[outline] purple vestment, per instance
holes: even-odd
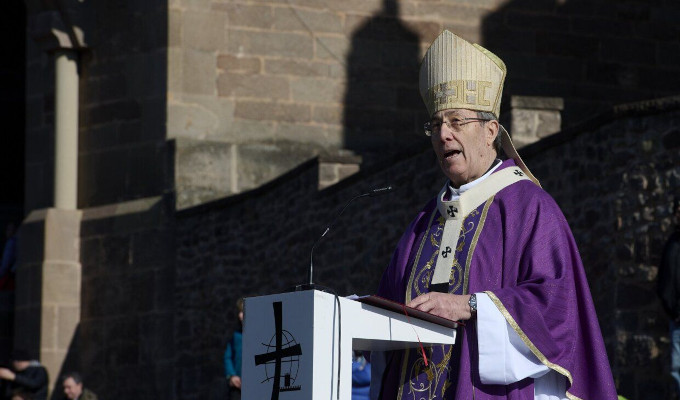
[[[567,396],[571,399],[594,400],[613,400],[617,398],[615,387],[583,266],[568,224],[556,203],[546,192],[530,181],[523,180],[503,189],[468,215],[462,226],[449,283],[449,293],[459,294],[486,292],[518,335],[542,363],[567,378]],[[459,332],[456,346],[436,346],[427,350],[429,363],[426,367],[422,358],[415,350],[393,352],[388,358],[388,365],[383,383],[383,399],[473,399],[478,400],[493,399],[534,400],[533,379],[529,378],[507,385],[486,385],[481,383],[479,375],[476,327],[471,319]],[[421,211],[401,238],[390,264],[383,275],[377,295],[400,302],[407,302],[428,290],[445,222],[437,210],[436,200],[432,200]],[[516,164],[508,159],[495,172]]]

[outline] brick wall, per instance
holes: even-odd
[[[235,326],[235,298],[279,292],[305,281],[311,245],[347,200],[371,188],[391,183],[398,188],[395,193],[377,198],[361,199],[349,207],[341,219],[315,250],[315,282],[335,289],[340,295],[374,293],[379,278],[403,230],[423,204],[439,189],[444,180],[430,149],[408,155],[399,155],[370,171],[364,171],[324,191],[316,191],[318,171],[311,161],[283,177],[252,192],[177,213],[177,283],[176,292],[177,318],[175,326],[178,353],[177,376],[179,399],[197,398],[222,372],[221,357],[229,333]],[[679,144],[677,140],[680,118],[677,100],[649,107],[640,115],[619,108],[577,129],[526,148],[525,160],[563,209],[576,237],[589,279],[611,363],[621,393],[630,398],[670,398],[672,386],[668,373],[669,366],[667,321],[653,291],[661,247],[670,228],[668,201],[680,185]]]
[[[192,162],[175,164],[179,209],[257,187],[310,158],[344,149],[362,156],[364,169],[387,154],[415,144],[425,116],[417,89],[418,69],[426,47],[444,27],[499,54],[509,67],[503,109],[508,112],[510,95],[564,97],[563,124],[568,127],[616,104],[677,93],[680,88],[674,79],[680,68],[676,58],[680,34],[675,24],[680,8],[666,2],[620,2],[611,0],[546,2],[541,0],[430,1],[408,0],[324,1],[224,0],[176,0],[169,3],[168,137],[183,139],[177,151]],[[257,157],[271,159],[264,169]],[[207,166],[197,171],[195,165]]]

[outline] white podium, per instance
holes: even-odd
[[[390,350],[418,347],[418,337],[424,346],[439,344],[454,344],[456,336],[455,329],[365,304],[316,290],[309,290],[257,297],[245,298],[242,364],[242,399],[247,400],[336,400],[340,391],[339,400],[351,400],[351,376],[352,350]]]

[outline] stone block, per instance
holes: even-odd
[[[345,69],[342,64],[331,62],[320,62],[304,61],[281,59],[266,59],[264,69],[267,74],[276,75],[301,76],[310,77],[323,77],[343,79],[345,76]]]
[[[250,29],[256,28],[265,29],[271,29],[274,22],[272,6],[266,5],[237,4],[231,3],[220,3],[214,2],[211,6],[212,10],[226,13],[228,16],[228,22],[230,27],[244,27]]]
[[[183,62],[182,65],[182,90],[187,93],[196,94],[215,95],[216,67],[216,62],[214,53],[185,48],[182,53]]]
[[[44,350],[57,350],[57,342],[58,332],[57,324],[58,318],[56,305],[45,305],[43,304],[41,312],[41,317],[39,321],[40,327],[40,348]]]
[[[312,109],[312,121],[316,123],[320,123],[328,125],[342,125],[344,117],[344,109],[340,106],[325,106],[315,105]]]
[[[170,176],[168,176],[170,166],[166,150],[165,143],[148,142],[128,149],[125,161],[125,171],[124,175],[119,173],[118,176],[123,175],[125,182],[125,188],[121,193],[128,193],[136,197],[154,197],[168,188]]]
[[[54,388],[54,386],[59,377],[57,372],[61,371],[62,365],[65,359],[66,359],[67,351],[58,349],[41,349],[39,355],[41,364],[49,371],[48,375],[50,388]]]
[[[356,13],[372,15],[380,13],[384,1],[378,0],[345,0],[343,1],[336,1],[325,3],[325,6],[334,11],[346,13]],[[295,0],[300,2],[311,1],[309,0]]]
[[[315,42],[315,55],[317,59],[324,60],[334,60],[342,64],[347,58],[351,49],[351,42],[346,37],[338,36],[317,36]]]
[[[552,11],[549,13],[543,13],[537,14],[533,9],[531,12],[513,11],[507,11],[506,21],[506,25],[517,29],[537,31],[541,34],[547,34],[553,32],[570,32],[570,17],[559,15],[560,14],[555,15]]]
[[[459,1],[447,3],[431,2],[422,3],[416,8],[416,13],[412,16],[433,21],[445,21],[449,24],[454,23],[460,25],[461,21],[465,25],[478,27],[480,23],[491,11],[481,5],[470,6],[463,4]],[[451,31],[458,33],[455,29]]]
[[[513,109],[518,108],[524,109],[545,110],[564,110],[564,102],[563,98],[557,97],[522,96],[511,96],[511,106]]]
[[[79,263],[52,262],[46,261],[43,265],[43,275],[42,304],[45,306],[64,306],[62,305],[77,306],[80,304],[81,278],[81,267]]]
[[[202,137],[219,140],[224,139],[231,130],[234,119],[234,100],[227,98],[202,95],[194,95],[184,94],[181,102],[171,102],[169,108],[179,107],[179,111],[168,111],[168,137],[174,137],[179,136],[196,138]],[[194,124],[204,118],[209,119],[213,125],[205,126],[200,130],[194,128]]]
[[[219,96],[253,97],[265,99],[289,99],[290,88],[288,80],[280,77],[272,77],[261,75],[246,76],[239,74],[221,73],[217,80],[217,90]]]
[[[241,74],[257,74],[261,73],[262,66],[262,62],[260,58],[228,54],[220,54],[217,59],[217,67],[220,69],[233,74],[243,73]]]
[[[512,123],[511,124],[511,134],[516,147],[522,147],[561,130],[561,118],[560,113],[555,111],[537,110],[513,109],[511,112]]]
[[[259,121],[239,119],[235,119],[229,132],[226,132],[225,138],[226,138],[235,143],[270,140],[275,134],[277,124],[271,121]]]
[[[80,319],[80,307],[78,306],[73,307],[65,306],[58,306],[57,311],[58,318],[57,323],[57,349],[61,350],[68,351],[70,346],[73,342]]]
[[[331,163],[319,163],[319,187],[324,188],[334,184],[338,182],[339,180],[337,168],[337,164]]]
[[[343,31],[342,20],[342,15],[336,12],[333,12],[327,9],[318,10],[314,10],[291,7],[277,7],[274,11],[274,21],[273,26],[274,30],[287,31],[314,32],[315,34],[321,32],[340,33]]]
[[[175,180],[177,195],[177,208],[181,209],[226,196],[234,192],[235,182],[235,162],[232,145],[225,143],[206,141],[194,141],[182,140],[177,142],[176,151]]]
[[[80,258],[80,248],[79,244],[80,226],[82,215],[82,211],[70,210],[48,209],[45,222],[45,260],[53,260],[78,262]]]
[[[276,126],[275,136],[286,140],[292,140],[301,143],[305,143],[316,148],[335,149],[342,147],[344,139],[344,128],[341,126],[336,126],[280,123]]]
[[[648,40],[630,39],[623,41],[618,38],[603,38],[600,51],[602,59],[606,61],[618,62],[626,64],[639,64],[654,65],[656,62],[656,51],[655,42]]]
[[[255,55],[272,57],[276,56],[290,58],[305,58],[310,59],[314,56],[313,47],[313,39],[309,34],[273,32],[260,32],[236,30],[230,30],[228,36],[228,41],[227,48],[230,53],[237,54],[244,53],[250,55]]]
[[[182,16],[182,45],[194,49],[210,52],[218,51],[224,48],[225,44],[227,25],[227,17],[225,13],[218,10],[207,11],[185,10]]]
[[[183,90],[183,67],[184,63],[183,50],[178,48],[170,47],[168,50],[167,72],[168,98],[171,99],[180,94]]]
[[[85,125],[94,125],[108,123],[117,120],[128,120],[140,118],[141,114],[138,100],[133,100],[125,99],[103,104],[99,104],[87,109],[81,110]]]
[[[119,79],[107,81],[102,90],[114,93],[114,87],[118,85],[122,87],[125,91],[125,95],[135,98],[139,104],[143,104],[145,98],[165,96],[167,89],[167,75],[158,71],[165,71],[168,63],[168,54],[164,51],[146,53],[130,55],[126,56],[126,60],[122,74],[124,76]],[[139,116],[143,118],[144,114]]]
[[[242,144],[238,146],[238,175],[237,190],[242,191],[250,189],[261,185],[281,175],[314,156],[314,150],[307,146],[295,143],[275,142],[271,143],[264,143]],[[268,160],[263,164],[262,160]]]
[[[293,101],[313,103],[342,103],[344,97],[345,85],[341,82],[335,80],[315,78],[299,78],[291,81],[291,96]]]
[[[201,105],[193,103],[186,104],[174,102],[168,103],[168,121],[167,123],[168,137],[173,138],[184,137],[201,139],[216,133],[216,129],[219,125],[218,116],[212,111]]]
[[[170,7],[168,11],[168,47],[177,47],[182,46],[182,10],[174,7]]]
[[[441,22],[435,21],[420,21],[406,20],[402,22],[406,29],[412,32],[417,35],[421,42],[432,43],[443,30]]]
[[[235,107],[234,116],[240,118],[258,120],[269,120],[283,122],[309,122],[311,111],[309,105],[282,103],[243,101],[237,101]]]

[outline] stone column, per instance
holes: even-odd
[[[81,278],[80,247],[80,233],[81,211],[50,208],[32,211],[23,222],[20,233],[16,298],[14,347],[25,349],[37,357],[49,371],[51,389],[64,368],[64,362],[69,354],[78,350],[74,345],[77,341],[77,329],[80,318]]]
[[[66,370],[81,367],[76,365],[67,365],[66,360],[77,360],[77,334],[81,311],[81,284],[80,235],[81,213],[77,208],[78,111],[78,53],[84,46],[82,30],[73,24],[71,18],[79,13],[78,4],[71,2],[71,6],[55,10],[46,3],[44,10],[36,9],[38,3],[31,3],[28,21],[30,35],[54,62],[55,113],[54,126],[55,147],[54,202],[53,208],[30,210],[20,229],[15,312],[14,347],[25,349],[40,360],[49,372],[51,393],[60,375]]]
[[[54,206],[59,209],[73,210],[77,208],[77,170],[78,148],[78,80],[77,52],[67,49],[59,49],[54,53],[55,63],[55,143]]]
[[[510,132],[514,145],[519,148],[537,141],[544,137],[561,131],[561,111],[564,109],[563,98],[549,97],[511,96],[511,127]]]

